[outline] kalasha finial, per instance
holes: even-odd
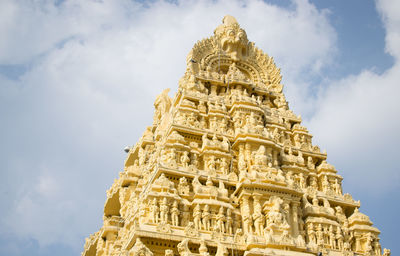
[[[237,19],[230,15],[226,15],[225,17],[224,15],[223,21],[222,19],[223,24],[229,26],[229,25],[238,24]]]

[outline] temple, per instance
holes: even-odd
[[[173,99],[168,96],[169,89],[165,90],[156,98],[153,124],[145,129],[144,134],[136,144],[128,149],[124,169],[108,191],[104,208],[103,227],[86,239],[82,256],[107,255],[150,256],[270,256],[304,256],[319,255],[342,256],[359,255],[390,256],[390,250],[381,248],[379,237],[380,232],[365,214],[360,212],[360,203],[342,191],[342,178],[334,167],[326,161],[327,155],[317,146],[312,144],[312,136],[301,123],[301,118],[290,110],[282,90],[280,69],[276,67],[273,59],[248,41],[246,33],[233,16],[226,16],[211,37],[197,42],[187,57],[187,68]]]

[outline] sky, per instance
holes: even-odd
[[[368,215],[381,232],[382,247],[390,248],[393,256],[400,254],[398,239],[400,202],[400,173],[398,161],[400,138],[400,87],[400,1],[394,0],[315,1],[311,0],[258,1],[220,0],[187,1],[75,0],[65,1],[27,0],[0,0],[0,213],[0,255],[79,255],[83,249],[84,238],[102,227],[102,214],[107,190],[122,169],[126,155],[123,150],[126,145],[134,145],[145,129],[152,121],[154,98],[166,88],[171,88],[170,97],[176,92],[179,80],[184,74],[187,55],[196,41],[210,36],[226,14],[234,15],[247,33],[249,39],[274,58],[283,76],[284,92],[292,110],[303,117],[303,123],[314,136],[313,142],[328,151],[328,160],[344,178],[343,190],[362,202],[360,211]]]

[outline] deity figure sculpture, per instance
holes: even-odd
[[[336,235],[335,237],[337,241],[337,249],[340,251],[344,250],[343,249],[343,236],[341,230],[339,226],[337,226]]]
[[[372,243],[372,239],[373,241],[371,233],[369,233],[366,235],[365,250],[368,255],[371,255],[373,252]]]
[[[154,198],[153,201],[152,205],[150,206],[150,210],[153,223],[158,223],[159,221],[159,208],[157,202],[157,198]]]
[[[331,249],[336,249],[336,239],[333,227],[333,225],[330,225],[328,232],[329,242]]]
[[[184,195],[188,195],[189,193],[190,188],[189,187],[187,180],[185,177],[181,177],[179,180],[178,189],[178,193]]]
[[[308,241],[310,245],[311,246],[316,244],[316,235],[314,229],[313,223],[311,223],[307,225],[307,231]]]
[[[203,186],[198,179],[198,176],[195,176],[193,179],[192,184],[193,188],[193,192],[196,194],[200,193],[202,192],[202,188]]]
[[[167,198],[164,198],[160,206],[160,219],[161,223],[167,223],[168,221],[169,207],[167,202]]]
[[[254,160],[256,165],[263,165],[263,166],[267,165],[267,158],[266,153],[265,155],[266,150],[264,145],[261,145],[258,150],[255,154]]]
[[[185,169],[187,169],[189,165],[190,161],[189,155],[188,157],[189,152],[185,151],[184,151],[181,157],[181,159],[180,159],[182,164]]]
[[[212,155],[208,161],[207,164],[207,169],[209,174],[211,175],[215,175],[216,169],[216,163],[215,156]]]
[[[315,169],[315,164],[312,157],[310,156],[306,159],[308,159],[307,161],[307,165],[308,169],[313,170]]]
[[[310,179],[310,185],[313,189],[317,190],[318,189],[317,178],[315,176],[311,176]]]
[[[306,182],[304,176],[303,172],[302,174],[301,172],[298,177],[299,180],[299,184],[301,189],[305,189],[306,187]]]
[[[224,213],[224,209],[222,205],[219,209],[219,211],[216,217],[216,218],[217,224],[216,222],[218,229],[221,231],[219,232],[225,233],[225,225],[226,217]]]
[[[283,182],[285,181],[285,176],[284,178],[283,171],[279,168],[278,167],[278,172],[276,177],[276,181]]]
[[[264,229],[264,225],[265,219],[264,215],[260,212],[259,213],[258,211],[254,213],[253,216],[255,231],[256,234],[261,236]]]
[[[286,183],[287,183],[289,187],[294,187],[294,182],[293,175],[292,171],[288,171],[286,174]]]
[[[229,207],[227,210],[226,222],[225,225],[226,223],[226,228],[225,228],[228,234],[231,235],[233,234],[233,227],[232,223],[233,225],[232,211]]]
[[[222,158],[220,164],[220,168],[225,176],[226,174],[227,176],[229,168],[228,163],[226,158]]]
[[[229,151],[230,145],[229,141],[227,137],[223,136],[223,140],[221,144],[220,142],[221,146],[221,148],[225,151]]]
[[[285,228],[289,226],[287,222],[286,216],[283,215],[281,211],[281,205],[283,204],[283,200],[281,198],[273,196],[270,199],[272,205],[270,210],[267,215],[267,224],[268,222],[267,228],[273,227],[273,226]]]
[[[202,215],[201,211],[200,206],[201,205],[197,204],[194,209],[193,212],[193,218],[196,230],[200,230],[201,226],[201,219]]]
[[[219,184],[218,191],[220,197],[228,197],[228,191],[225,187],[224,182],[221,180],[219,180]]]
[[[330,184],[327,176],[324,176],[322,181],[321,183],[322,191],[326,193],[327,192],[330,190]]]
[[[252,232],[252,216],[248,213],[249,214],[245,213],[247,214],[242,215],[243,222],[243,226],[245,234],[251,234]]]
[[[168,153],[166,162],[171,166],[176,166],[176,152],[175,148],[171,148],[170,152]]]
[[[158,96],[157,97],[154,103],[155,108],[154,119],[154,123],[157,124],[161,119],[164,114],[169,111],[170,108],[172,104],[171,99],[168,95],[170,88],[166,89]]]
[[[211,215],[209,211],[209,206],[207,205],[205,205],[203,211],[202,216],[202,220],[203,228],[208,231],[210,230],[211,225],[210,223]]]
[[[236,229],[234,237],[234,241],[239,244],[243,244],[245,241],[243,234],[243,232],[241,228],[237,228],[239,229]]]
[[[174,201],[171,211],[171,215],[172,225],[177,226],[179,225],[179,216],[180,212],[178,208],[178,201]]]
[[[191,160],[192,166],[194,169],[198,168],[198,157],[197,153],[192,153],[191,156]]]
[[[198,128],[199,124],[199,122],[196,117],[194,113],[192,111],[192,114],[191,112],[187,118],[187,124],[191,127],[193,127]]]
[[[322,225],[320,223],[317,228],[316,234],[317,240],[317,244],[318,246],[322,246],[324,243],[324,234],[322,229]]]
[[[296,163],[300,166],[304,166],[304,161],[303,154],[299,149]]]
[[[336,206],[335,209],[336,210],[336,214],[335,214],[340,224],[343,225],[346,223],[348,223],[347,217],[346,216],[343,212],[343,210],[340,206]]]
[[[342,189],[340,183],[339,184],[338,179],[335,179],[334,181],[333,188],[336,194],[338,195],[342,195]]]
[[[210,119],[209,126],[210,130],[214,132],[217,130],[218,125],[218,121],[216,116],[214,116],[214,117]]]

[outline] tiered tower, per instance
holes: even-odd
[[[327,154],[321,152],[318,146],[312,145],[312,136],[301,123],[301,118],[290,111],[282,89],[280,70],[275,66],[273,59],[249,42],[245,32],[233,17],[227,15],[212,37],[197,42],[187,57],[187,69],[179,84],[179,88],[173,100],[168,96],[169,88],[161,93],[155,101],[154,123],[146,129],[138,143],[129,150],[124,169],[107,193],[102,228],[86,239],[83,255],[182,256],[201,256],[216,255],[220,256],[309,255],[390,255],[390,251],[385,249],[383,253],[379,242],[379,230],[373,227],[369,217],[359,212],[360,202],[352,199],[351,195],[342,193],[342,178],[331,164],[326,162]]]

